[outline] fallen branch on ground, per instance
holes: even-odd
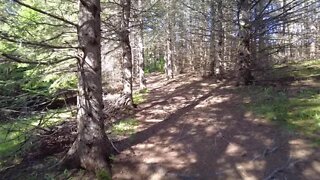
[[[274,179],[277,174],[291,168],[297,164],[298,163],[302,161],[303,160],[291,160],[291,158],[289,158],[287,162],[282,166],[278,168],[277,168],[271,172],[268,176],[267,176],[262,180],[270,180]]]

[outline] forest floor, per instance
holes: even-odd
[[[147,80],[148,91],[137,97],[135,101],[139,101],[138,108],[127,117],[120,120],[115,124],[112,136],[115,141],[115,145],[121,153],[112,157],[113,179],[134,179],[138,180],[147,179],[154,180],[161,179],[200,180],[223,179],[291,179],[302,179],[315,180],[320,178],[320,153],[319,148],[320,130],[320,119],[313,122],[300,121],[294,118],[300,117],[310,118],[301,113],[296,114],[295,110],[305,109],[316,115],[311,117],[318,118],[319,113],[320,101],[313,102],[319,95],[320,84],[319,80],[320,68],[314,71],[312,76],[306,76],[294,74],[288,75],[284,78],[275,72],[271,73],[277,77],[266,76],[272,79],[259,81],[259,85],[248,87],[236,87],[234,81],[218,81],[189,74],[178,75],[173,80],[167,81],[163,74],[150,74]],[[47,167],[52,167],[55,161],[53,157],[48,157],[36,163],[18,168],[11,168],[3,174],[6,179],[26,179],[29,175],[30,179],[37,179],[39,174],[46,175],[44,179],[85,179],[80,172],[61,171],[59,175],[50,172]],[[292,73],[291,65],[277,68],[283,73],[285,69]],[[42,172],[36,171],[40,168]],[[17,178],[16,174],[21,175]]]
[[[313,141],[305,137],[260,117],[256,117],[245,105],[251,103],[256,94],[248,94],[248,89],[235,87],[233,82],[216,82],[211,79],[204,79],[189,75],[181,75],[168,82],[163,76],[156,75],[148,79],[149,96],[145,102],[141,104],[134,116],[140,123],[138,132],[125,139],[119,144],[119,148],[122,152],[115,160],[113,166],[114,179],[188,179],[192,180],[217,179],[320,179],[320,151]]]

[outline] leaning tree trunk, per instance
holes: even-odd
[[[132,85],[133,78],[132,71],[132,55],[129,36],[130,35],[129,28],[130,18],[131,0],[121,0],[122,13],[121,22],[121,30],[120,35],[121,45],[123,52],[122,56],[123,60],[123,96],[119,102],[121,105],[130,106],[128,107],[133,106]]]
[[[253,83],[254,78],[252,75],[251,68],[252,54],[250,50],[251,35],[250,12],[250,7],[249,0],[240,0],[238,8],[239,27],[239,39],[240,41],[238,58],[237,65],[237,84],[240,85],[240,84],[249,85]]]
[[[78,134],[75,141],[63,160],[64,164],[70,167],[78,168],[80,167],[90,171],[98,172],[103,170],[109,171],[108,157],[112,148],[111,144],[106,135],[104,127],[102,92],[101,69],[101,47],[100,42],[101,38],[100,25],[100,0],[79,1],[80,3],[78,37],[79,45],[83,51],[78,60],[78,76],[79,80],[78,85],[78,107],[77,122]]]

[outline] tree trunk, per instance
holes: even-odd
[[[215,38],[215,20],[216,16],[215,9],[215,5],[213,1],[211,1],[210,6],[211,15],[210,28],[210,46],[209,50],[210,68],[210,73],[211,75],[215,75],[216,61],[215,52],[216,54],[215,43],[216,45]]]
[[[251,35],[250,13],[250,7],[249,0],[240,0],[239,5],[238,13],[239,17],[239,36],[240,44],[238,52],[237,71],[237,84],[240,85],[240,84],[249,85],[253,83],[254,77],[252,76],[251,67],[252,54],[250,49]]]
[[[143,9],[142,4],[142,0],[137,0],[138,2],[137,1],[138,7],[139,12],[140,10],[140,14],[138,18],[138,22],[139,24],[137,34],[137,52],[139,67],[139,77],[140,89],[145,89],[146,87],[146,81],[144,71],[144,53],[143,36],[143,18],[141,14],[141,13]]]
[[[222,63],[224,59],[224,37],[223,16],[223,11],[222,0],[219,0],[217,3],[217,8],[218,16],[217,14],[218,19],[217,28],[218,26],[218,31],[217,35],[218,41],[216,51],[217,49],[216,53],[215,74],[218,78],[222,78],[220,76],[223,74],[222,69]]]
[[[122,59],[123,57],[123,96],[124,100],[121,100],[121,104],[127,106],[133,106],[132,87],[132,83],[133,79],[132,74],[132,55],[129,37],[130,33],[129,29],[130,15],[131,4],[131,0],[121,0],[122,13],[121,26],[120,38],[121,40],[121,45],[123,52]]]
[[[282,27],[282,33],[283,43],[282,41],[283,45],[282,43],[283,49],[284,59],[287,59],[288,58],[287,55],[287,30],[290,30],[287,28],[287,24],[286,21],[284,21]],[[287,13],[287,7],[286,9],[287,3],[287,1],[285,0],[282,1],[283,5],[282,3],[283,9],[283,13]]]
[[[166,49],[167,47],[166,54],[166,61],[165,66],[166,76],[167,80],[168,80],[174,76],[173,73],[173,58],[172,51],[173,47],[172,40],[172,24],[171,17],[172,13],[171,2],[173,0],[168,0],[167,3],[167,8],[168,8],[166,20],[167,26],[167,30],[166,35],[167,33],[166,44]]]
[[[79,44],[83,52],[78,60],[78,76],[79,80],[78,85],[78,112],[77,116],[78,126],[77,124],[78,132],[77,138],[63,160],[63,163],[68,166],[77,168],[81,167],[87,170],[97,172],[104,170],[109,171],[108,155],[111,153],[112,147],[106,135],[104,126],[102,92],[101,69],[101,47],[100,42],[101,38],[100,25],[100,0],[88,0],[86,1],[80,1],[79,21],[78,38]]]

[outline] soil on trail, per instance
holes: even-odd
[[[115,144],[121,152],[115,159],[113,165],[113,179],[165,179],[199,180],[224,179],[310,179],[320,179],[320,152],[307,140],[296,134],[288,132],[284,129],[272,124],[265,120],[257,118],[245,110],[244,105],[249,100],[241,97],[239,90],[230,83],[198,78],[191,75],[181,75],[170,81],[165,81],[165,77],[161,75],[153,75],[148,80],[148,87],[151,91],[147,101],[140,105],[134,116],[140,123],[138,132]]]
[[[137,131],[132,135],[119,137],[114,144],[121,153],[112,158],[113,179],[124,180],[212,180],[217,179],[228,180],[243,179],[248,180],[295,179],[320,180],[320,152],[318,147],[303,137],[255,116],[246,110],[245,105],[251,101],[248,97],[243,96],[242,88],[236,87],[229,81],[216,82],[215,80],[186,74],[177,76],[174,80],[166,81],[164,75],[158,74],[152,74],[147,81],[150,92],[146,101],[138,106],[130,119],[136,119],[139,123]],[[60,153],[35,161],[29,159],[0,173],[0,179],[94,179],[95,175],[86,172],[77,170],[71,171],[60,170],[53,168],[64,154]],[[297,87],[291,86],[293,93]]]

